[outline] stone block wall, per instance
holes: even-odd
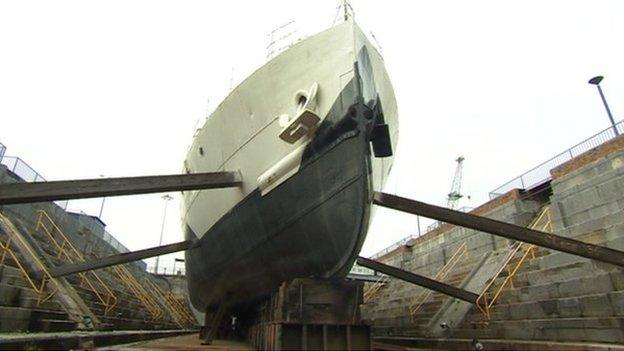
[[[459,270],[463,267],[473,267],[475,272],[478,268],[476,264],[484,265],[485,261],[491,260],[495,261],[501,259],[501,255],[492,255],[493,252],[499,253],[508,251],[512,240],[465,228],[448,225],[444,225],[435,230],[437,235],[428,234],[426,240],[416,240],[383,256],[379,260],[387,264],[433,278],[439,270],[444,266],[460,246],[465,242],[467,246],[467,254],[457,266]],[[426,325],[415,327],[409,308],[416,303],[416,299],[423,289],[415,285],[393,279],[380,292],[377,296],[362,307],[363,317],[372,321],[377,328],[393,329],[386,333],[395,334],[429,334]],[[513,194],[507,194],[507,201],[495,200],[496,206],[489,203],[473,211],[494,219],[523,226],[528,225],[540,208],[540,203],[527,199],[523,199],[518,191],[514,189]],[[467,285],[471,274],[474,270],[465,270],[459,285]],[[446,304],[441,303],[432,308],[442,310]],[[439,311],[430,311],[432,316]],[[410,331],[410,327],[420,329]],[[486,207],[487,211],[479,210]]]
[[[422,289],[394,280],[381,290],[378,297],[363,307],[364,315],[372,320],[379,335],[395,335],[430,337],[557,341],[561,342],[624,343],[624,270],[619,267],[548,249],[538,248],[535,258],[528,260],[519,270],[491,310],[491,318],[487,318],[474,306],[470,305],[465,310],[439,307],[439,311],[431,312],[424,309],[418,313],[430,321],[449,321],[447,330],[436,329],[439,325],[418,322],[419,316],[408,318],[408,308]],[[522,196],[517,196],[493,209],[484,216],[526,226],[541,206],[549,206],[554,233],[579,240],[624,251],[624,137],[619,137],[574,159],[552,171],[553,179],[550,184],[549,196],[536,196],[531,200],[522,200]],[[443,266],[447,258],[462,241],[467,240],[471,252],[476,256],[502,253],[509,244],[508,240],[465,229],[447,226],[443,232],[427,234],[425,239],[382,257],[384,262],[431,277]],[[484,283],[488,278],[483,268],[476,267],[472,274],[472,282],[480,275]],[[465,280],[457,285],[480,294],[479,286],[467,284]],[[448,318],[457,318],[452,324]],[[480,264],[486,265],[489,259]]]

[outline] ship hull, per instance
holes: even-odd
[[[197,247],[186,252],[186,269],[191,302],[198,312],[204,312],[224,300],[231,306],[240,306],[260,298],[275,290],[282,282],[305,277],[342,278],[348,273],[365,239],[371,214],[372,192],[380,189],[392,164],[391,152],[378,159],[373,155],[372,138],[378,125],[386,126],[386,147],[392,149],[396,144],[396,106],[393,93],[379,54],[371,49],[367,40],[354,24],[348,23],[301,42],[255,73],[229,96],[211,118],[196,139],[185,162],[186,172],[225,169],[240,169],[243,177],[242,188],[184,193],[184,227],[186,239],[199,241]],[[263,107],[267,99],[240,99],[261,87],[264,71],[280,72],[287,80],[280,81],[280,85],[309,86],[309,82],[319,82],[319,102],[315,109],[321,120],[315,132],[290,146],[278,137],[280,127],[274,119],[253,130],[230,129],[233,135],[223,137],[226,118],[245,118],[246,114],[234,114],[240,106],[251,102],[249,109],[268,109],[280,104],[279,90],[271,96],[270,105]],[[293,169],[268,189],[260,187],[262,176],[293,154],[298,155]],[[210,158],[206,159],[200,146],[212,143],[223,152],[232,139],[241,141],[224,163],[212,162],[220,167],[211,168]],[[290,101],[293,97],[289,92],[283,100]],[[252,136],[246,140],[236,134]]]
[[[200,239],[201,247],[187,252],[186,262],[194,267],[188,278],[190,291],[204,291],[204,294],[194,294],[193,306],[209,306],[226,296],[229,304],[235,304],[258,298],[274,290],[283,282],[296,277],[341,277],[346,274],[363,243],[368,225],[371,197],[369,149],[364,131],[353,129],[344,133],[332,144],[320,151],[310,151],[299,172],[269,194],[262,196],[259,191],[253,192],[217,223],[209,232]]]

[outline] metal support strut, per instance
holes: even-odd
[[[382,206],[409,213],[480,231],[507,238],[529,243],[542,247],[564,252],[619,266],[624,268],[624,252],[572,239],[495,220],[475,215],[433,205],[397,196],[375,191],[373,203]]]
[[[67,264],[50,269],[50,272],[53,277],[60,277],[81,272],[132,262],[148,258],[186,250],[191,249],[196,243],[197,241],[189,240],[176,243],[120,254],[99,258],[95,261],[90,261]]]
[[[405,281],[463,300],[472,303],[476,303],[478,295],[469,291],[452,286],[429,278],[394,267],[372,260],[362,257],[357,257],[357,264]]]
[[[214,339],[216,335],[217,331],[225,313],[226,307],[226,298],[223,298],[219,303],[216,311],[209,320],[209,310],[206,311],[205,317],[204,336],[203,340],[202,345],[210,345]]]
[[[76,199],[152,193],[164,192],[236,187],[243,183],[239,172],[211,172],[187,174],[132,177],[87,179],[26,183],[12,183],[0,185],[0,205]]]

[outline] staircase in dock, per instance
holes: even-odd
[[[144,273],[142,278],[133,271],[133,267],[125,265],[72,275],[62,278],[51,278],[45,268],[98,257],[84,257],[72,244],[70,239],[46,212],[38,210],[36,225],[30,228],[19,218],[0,217],[0,258],[0,332],[27,331],[61,331],[81,329],[111,330],[116,329],[177,329],[193,327],[196,323],[187,305],[169,292],[165,292]]]

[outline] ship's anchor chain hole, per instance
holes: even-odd
[[[281,115],[278,120],[279,124],[284,127],[280,133],[279,138],[291,144],[293,144],[316,130],[321,120],[316,111],[316,100],[318,88],[318,84],[314,82],[308,91],[300,90],[295,95],[295,117],[291,120],[288,114]]]

